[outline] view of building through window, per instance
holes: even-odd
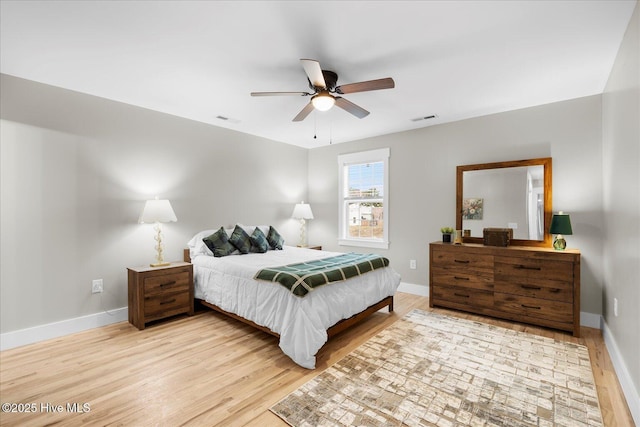
[[[383,209],[384,183],[384,162],[355,164],[347,166],[347,177],[348,185],[344,187],[349,190],[345,198],[347,204],[348,220],[348,238],[383,239],[384,233]]]

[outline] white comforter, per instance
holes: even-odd
[[[283,250],[275,250],[262,254],[233,255],[219,258],[200,254],[191,260],[194,266],[195,296],[228,311],[266,327],[280,335],[280,349],[300,366],[311,369],[315,368],[315,355],[328,339],[326,330],[339,321],[350,317],[384,298],[394,294],[400,282],[400,275],[388,266],[348,280],[318,287],[304,297],[295,296],[282,285],[265,281],[257,281],[253,278],[259,269],[284,265],[338,255],[338,253],[285,246]]]

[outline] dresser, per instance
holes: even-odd
[[[193,265],[187,262],[174,262],[167,266],[161,267],[128,267],[128,321],[139,329],[143,330],[148,322],[184,313],[194,315]]]
[[[430,306],[448,308],[572,332],[578,338],[580,331],[580,252],[576,250],[556,251],[550,248],[526,247],[522,246],[498,247],[470,244],[457,245],[439,242],[430,243]]]

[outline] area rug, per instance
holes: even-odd
[[[603,426],[587,348],[583,346],[471,321],[419,310],[414,310],[269,409],[291,426],[509,426]]]

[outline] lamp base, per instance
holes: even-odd
[[[555,239],[554,238],[553,246],[555,250],[559,250],[561,251],[566,249],[566,241],[563,237],[562,235],[557,235]]]
[[[172,263],[168,262],[163,262],[159,263],[151,263],[150,266],[153,267],[159,267],[168,266]]]

